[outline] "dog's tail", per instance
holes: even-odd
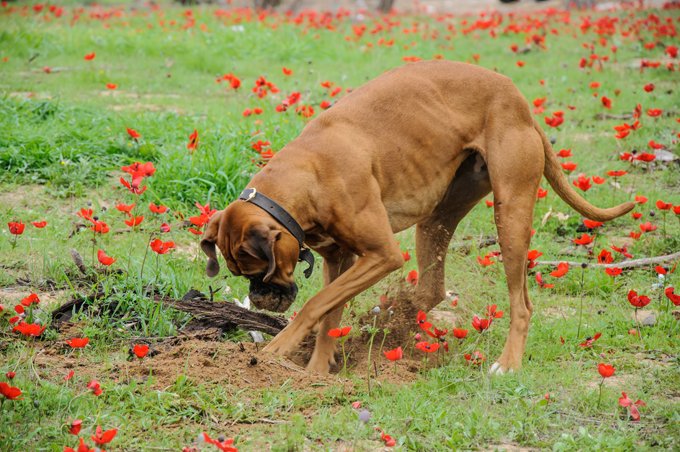
[[[544,132],[538,123],[534,121],[535,128],[541,137],[543,143],[545,158],[544,175],[557,194],[568,204],[574,209],[586,218],[597,221],[608,221],[626,214],[634,208],[635,203],[631,202],[627,202],[614,207],[604,209],[596,207],[591,204],[578,194],[564,175],[550,143]]]

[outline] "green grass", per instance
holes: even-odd
[[[494,302],[507,314],[480,338],[473,329],[448,364],[415,375],[402,366],[403,383],[388,378],[389,366],[369,396],[362,368],[350,367],[349,374],[302,387],[293,380],[254,389],[238,381],[219,382],[179,374],[166,386],[153,371],[157,357],[127,364],[129,344],[142,340],[155,343],[178,334],[188,317],[149,300],[148,284],[157,284],[162,293],[178,299],[190,289],[220,288],[217,299],[244,298],[248,284],[237,278],[207,280],[197,238],[186,231],[185,219],[198,213],[194,201],[220,208],[235,198],[257,169],[251,143],[267,139],[277,151],[302,130],[307,120],[291,111],[277,114],[273,108],[294,90],[318,112],[321,100],[334,100],[320,84],[326,80],[351,89],[401,63],[404,55],[474,62],[510,76],[529,101],[546,96],[546,115],[563,109],[566,122],[558,129],[545,128],[558,149],[571,148],[579,168],[572,174],[602,175],[612,169],[628,169],[618,188],[609,183],[593,186],[584,196],[596,205],[609,206],[644,194],[650,201],[640,207],[641,221],[627,216],[608,223],[597,235],[593,256],[571,244],[580,233],[581,218],[552,193],[536,205],[532,247],[544,253],[543,259],[592,262],[601,248],[626,243],[635,258],[668,254],[680,250],[680,225],[672,212],[664,220],[654,205],[658,199],[680,205],[678,164],[630,165],[617,159],[620,152],[647,149],[651,139],[677,154],[678,74],[662,68],[639,71],[637,59],[661,60],[671,37],[655,36],[649,11],[620,12],[617,28],[602,46],[593,28],[581,33],[582,14],[572,12],[570,25],[555,15],[537,14],[547,25],[525,33],[503,32],[512,19],[506,15],[493,38],[486,29],[464,33],[478,18],[393,17],[400,24],[386,31],[355,37],[350,19],[332,21],[333,29],[293,24],[279,16],[256,19],[217,16],[213,7],[194,8],[195,27],[183,30],[185,9],[164,5],[158,10],[122,8],[120,17],[89,19],[88,8],[73,25],[71,5],[60,19],[0,11],[0,222],[48,220],[48,227],[39,231],[29,224],[16,243],[4,226],[0,235],[0,356],[0,376],[13,369],[24,399],[4,402],[0,410],[0,450],[61,450],[78,442],[66,429],[72,418],[84,419],[83,436],[89,439],[96,425],[120,430],[106,450],[177,450],[192,443],[201,432],[232,437],[241,450],[375,450],[383,445],[375,425],[394,437],[402,449],[426,450],[524,447],[561,450],[677,449],[680,435],[678,324],[661,295],[654,269],[647,267],[627,271],[614,281],[597,268],[573,269],[559,281],[545,276],[553,269],[542,265],[531,271],[530,295],[535,307],[522,372],[489,379],[486,362],[479,371],[467,365],[461,354],[479,350],[492,361],[500,352],[508,327],[506,279],[498,263],[482,269],[475,259],[490,249],[448,253],[446,286],[460,295],[459,307],[442,306],[457,315],[458,325],[469,329],[471,317]],[[91,294],[95,283],[82,280],[68,253],[75,248],[90,266],[93,238],[76,212],[89,205],[113,231],[97,238],[96,247],[117,258],[113,273],[100,280],[107,298],[92,302],[90,312],[76,314],[70,333],[91,338],[85,351],[60,350],[58,344],[69,338],[49,328],[40,340],[29,341],[12,334],[6,321],[23,292],[35,291],[60,303],[77,294]],[[358,336],[359,319],[416,266],[413,230],[399,234],[400,245],[414,257],[405,267],[353,301],[344,318]],[[476,243],[478,237],[495,234],[491,211],[482,202],[460,223],[453,243]],[[146,181],[148,189],[139,199],[119,188],[120,167],[136,161],[152,161],[158,171]],[[643,340],[628,333],[634,323],[626,295],[630,289],[651,295],[656,325],[642,328]],[[597,116],[629,114],[638,105],[665,110],[660,118],[641,117],[643,127],[623,140],[615,140],[613,126],[633,120]],[[179,250],[157,258],[145,247],[164,221],[173,227],[163,238],[177,241]],[[616,404],[621,391],[646,402],[640,423],[630,422]],[[117,204],[136,202],[145,219],[138,231],[127,232]],[[320,270],[308,281],[299,274],[300,294],[289,315],[321,288]],[[583,43],[595,43],[594,53],[611,57],[601,71],[577,68],[579,60],[590,55]],[[516,55],[509,48],[545,31],[547,48]],[[260,74],[276,84],[281,92],[260,99],[249,90]],[[80,360],[74,379],[65,384],[55,371],[60,357]],[[601,403],[598,407],[598,362],[614,364],[617,377],[605,381]],[[643,221],[652,221],[659,228],[635,241],[625,238]],[[214,79],[231,71],[244,82],[237,92]],[[159,218],[146,209],[149,202],[168,204],[172,211]],[[359,399],[372,416],[364,425],[350,404]],[[38,322],[48,323],[50,306],[44,300],[34,313]],[[197,128],[201,143],[193,155],[187,149],[188,135]],[[84,387],[95,376],[105,391],[96,398]],[[539,269],[555,289],[540,289],[532,278]],[[603,336],[586,350],[577,344],[598,331]],[[613,99],[612,111],[605,110],[595,92]],[[244,108],[263,107],[263,115],[242,117]],[[135,365],[150,369],[150,375],[124,374]],[[243,332],[232,332],[223,341],[249,341]],[[129,126],[143,135],[137,143],[126,135]],[[620,33],[640,23],[639,37]],[[57,353],[55,368],[43,364],[50,353]],[[662,18],[675,17],[672,10],[652,12]],[[377,45],[380,38],[396,40],[392,47]],[[290,78],[281,73],[283,65],[295,71]],[[651,81],[657,86],[650,94],[642,88]],[[581,335],[577,335],[581,304],[583,308]],[[96,59],[85,62],[83,55],[95,51]],[[106,90],[106,82],[119,84],[117,90]],[[449,41],[449,23],[458,31]],[[676,272],[666,282],[678,285]],[[402,32],[417,25],[418,33]]]

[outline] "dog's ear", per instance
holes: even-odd
[[[216,252],[216,244],[218,240],[220,222],[223,211],[219,211],[213,215],[208,224],[202,237],[200,244],[202,251],[208,256],[208,260],[206,268],[206,272],[207,276],[212,277],[216,276],[220,270]]]
[[[276,269],[275,245],[281,233],[280,231],[271,229],[264,231],[260,229],[254,229],[250,234],[249,238],[242,243],[241,250],[258,259],[263,259],[268,261],[268,269],[262,281],[267,284],[273,276]]]

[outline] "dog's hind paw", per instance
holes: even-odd
[[[508,373],[512,373],[514,369],[510,368],[506,368],[498,362],[496,362],[490,367],[489,371],[489,375],[502,375]]]

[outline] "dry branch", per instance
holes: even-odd
[[[275,336],[289,323],[285,318],[248,310],[233,303],[208,301],[206,296],[197,291],[192,290],[181,300],[155,296],[155,301],[159,302],[178,310],[191,314],[194,318],[186,328],[191,331],[217,329],[223,332],[239,328],[245,331],[258,331]],[[89,308],[90,303],[104,297],[104,293],[100,292],[89,296],[77,296],[52,312],[52,326],[58,329],[61,324],[70,320],[74,312]],[[111,302],[105,302],[99,305],[98,309],[115,313],[115,305]]]
[[[672,254],[646,258],[637,259],[625,261],[618,263],[604,264],[586,263],[588,267],[603,268],[629,268],[640,267],[659,264],[665,262],[671,261],[676,259],[680,259],[680,251]],[[549,265],[556,266],[562,262],[566,262],[571,267],[580,267],[584,264],[582,262],[559,261],[537,261],[536,265]]]
[[[75,249],[71,249],[70,252],[72,258],[76,266],[82,274],[87,276],[89,273],[88,269],[85,265],[83,260],[81,256]]]
[[[189,299],[185,296],[183,300],[164,299],[157,300],[178,310],[189,313],[195,318],[191,325],[193,329],[218,328],[223,331],[239,328],[246,331],[258,331],[272,335],[278,334],[288,323],[285,318],[248,310],[233,303],[225,302],[211,302],[195,296]]]

